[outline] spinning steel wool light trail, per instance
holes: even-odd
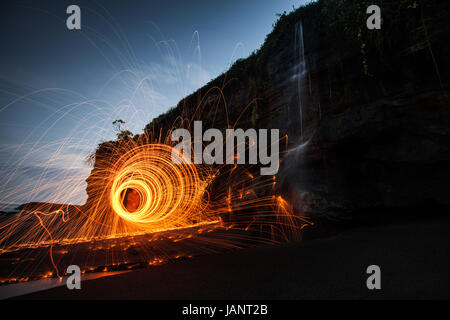
[[[13,269],[6,268],[7,276],[0,269],[0,281],[6,283],[52,276],[62,276],[68,264],[73,263],[85,266],[84,271],[105,271],[111,266],[123,266],[127,268],[144,263],[152,265],[180,257],[191,257],[196,254],[215,252],[228,248],[241,248],[251,244],[272,243],[297,239],[301,228],[312,223],[301,216],[294,213],[289,203],[276,193],[276,176],[258,176],[258,167],[253,165],[224,164],[220,165],[193,164],[186,155],[174,151],[173,142],[169,139],[173,130],[180,127],[189,130],[195,118],[179,120],[170,127],[152,129],[133,137],[120,137],[116,140],[100,144],[95,154],[94,167],[87,181],[88,200],[83,206],[61,205],[53,203],[38,203],[22,207],[20,214],[2,218],[0,222],[0,255],[18,263]],[[201,117],[204,105],[200,102],[194,113]],[[245,113],[250,107],[251,103],[240,112]],[[122,252],[138,252],[131,256]],[[215,119],[218,109],[209,118]],[[64,188],[58,196],[64,196]],[[249,146],[243,141],[246,151]],[[51,255],[46,260],[42,255]],[[186,110],[187,116],[193,112]],[[235,145],[236,150],[243,145]],[[234,127],[228,123],[227,128]],[[222,88],[214,88],[220,92]]]
[[[208,221],[212,219],[204,214],[207,204],[204,198],[206,193],[207,177],[202,178],[196,167],[181,156],[178,157],[176,165],[171,158],[172,147],[162,144],[150,144],[133,148],[124,154],[111,168],[111,172],[106,174],[106,180],[104,186],[98,186],[100,196],[96,205],[96,212],[101,212],[108,209],[101,206],[105,205],[110,206],[113,210],[125,223],[148,232],[169,229],[182,226],[191,225],[193,220],[202,221]]]
[[[241,248],[252,244],[275,243],[297,239],[301,228],[312,223],[295,213],[289,203],[276,192],[276,177],[258,175],[258,167],[254,165],[225,164],[219,165],[193,164],[186,155],[174,151],[174,143],[169,139],[175,127],[190,129],[195,118],[179,119],[170,127],[151,129],[133,137],[120,137],[116,140],[100,144],[95,154],[94,167],[87,180],[88,199],[83,206],[61,205],[53,203],[36,203],[24,206],[19,214],[0,217],[0,257],[11,260],[18,265],[0,272],[0,282],[13,282],[52,276],[62,276],[67,265],[73,263],[81,265],[85,271],[105,271],[111,266],[127,268],[145,263],[153,265],[177,258],[218,251],[228,248]],[[203,113],[204,106],[201,102],[193,113],[200,117]],[[215,119],[218,108],[208,117]],[[251,103],[240,112],[245,114]],[[63,188],[58,196],[63,197],[65,193]],[[242,140],[247,151],[249,146]],[[193,112],[186,110],[187,116]],[[128,251],[137,253],[129,255]]]
[[[75,248],[80,244],[156,234],[163,232],[171,232],[167,239],[173,239],[173,246],[177,246],[184,239],[197,239],[195,246],[234,247],[242,247],[249,243],[275,242],[293,239],[298,234],[298,230],[310,222],[294,214],[289,205],[282,197],[272,194],[258,195],[259,190],[273,189],[276,183],[275,178],[256,179],[248,170],[238,166],[215,168],[193,164],[180,153],[175,163],[171,153],[173,149],[170,145],[158,143],[147,143],[141,144],[131,139],[118,142],[115,151],[121,155],[106,157],[103,161],[99,159],[91,185],[91,193],[96,195],[84,206],[77,209],[67,206],[52,210],[44,205],[29,210],[25,210],[17,217],[9,219],[0,226],[1,235],[0,242],[3,254],[29,249],[48,248],[50,255],[50,260],[54,271],[45,274],[44,277],[63,274],[54,255],[56,245],[60,248]],[[139,259],[148,260],[151,265],[156,261],[152,254],[147,253]],[[230,236],[214,235],[213,230],[223,229]],[[211,233],[208,238],[200,237],[205,230]],[[116,264],[127,263],[126,259],[117,259]],[[155,238],[149,238],[142,247],[147,246]],[[18,279],[27,280],[27,276],[23,275]],[[114,252],[114,246],[109,246],[110,251]],[[11,278],[3,281],[11,283]],[[209,195],[213,190],[214,196]]]
[[[277,243],[299,238],[299,229],[312,223],[292,211],[291,205],[276,192],[276,177],[255,175],[259,168],[246,165],[213,165],[193,164],[180,153],[175,163],[172,158],[173,143],[168,139],[175,128],[191,129],[196,120],[207,120],[207,128],[233,128],[240,124],[249,127],[249,119],[243,119],[250,113],[253,120],[258,118],[251,109],[257,98],[239,110],[229,111],[222,91],[233,79],[224,78],[221,85],[211,87],[192,105],[182,103],[183,108],[173,119],[169,117],[163,125],[151,127],[145,124],[156,115],[144,113],[150,110],[159,111],[158,101],[153,103],[156,89],[152,79],[157,78],[130,57],[131,63],[112,77],[101,90],[101,99],[91,99],[66,89],[43,89],[17,97],[0,109],[4,112],[19,104],[42,105],[52,112],[35,127],[45,129],[40,137],[40,130],[32,131],[18,150],[23,153],[20,157],[12,152],[0,190],[1,202],[16,203],[32,201],[16,214],[0,214],[0,284],[64,275],[65,268],[71,264],[79,265],[83,272],[102,271],[160,264],[170,260],[262,243]],[[114,119],[125,118],[133,126],[132,131],[147,126],[142,134],[112,140],[107,128]],[[100,141],[108,141],[99,145],[92,170],[80,164],[90,148]],[[43,139],[57,126],[63,127],[66,138],[54,141]],[[41,170],[34,182],[22,183],[21,174],[26,174],[29,167]],[[178,73],[179,65],[169,64],[168,71],[159,77],[164,78]],[[86,176],[88,201],[83,205],[69,205],[56,203],[83,203]],[[167,61],[182,61],[175,56]],[[190,90],[185,89],[182,96],[186,96]],[[161,42],[169,46],[171,42]]]
[[[96,198],[81,208],[62,206],[55,211],[47,204],[40,204],[35,207],[23,210],[19,216],[9,219],[0,226],[2,251],[8,251],[26,247],[35,247],[40,245],[77,243],[97,239],[104,239],[183,228],[200,224],[218,223],[218,214],[214,215],[208,210],[208,194],[206,188],[211,179],[205,170],[201,171],[181,156],[177,159],[180,164],[173,164],[171,157],[172,147],[164,144],[147,144],[139,147],[132,143],[120,144],[124,154],[117,160],[112,159],[110,163],[105,164],[100,172],[100,179],[95,180],[91,186]],[[39,223],[32,222],[37,218]]]

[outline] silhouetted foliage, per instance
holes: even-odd
[[[117,140],[127,140],[132,138],[133,137],[133,133],[129,130],[122,130],[116,134],[117,138]]]

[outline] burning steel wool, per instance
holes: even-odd
[[[162,144],[151,144],[133,148],[124,154],[111,169],[106,176],[110,178],[105,182],[104,186],[99,186],[99,198],[95,212],[101,212],[109,209],[101,208],[103,204],[109,205],[117,215],[116,219],[121,218],[130,230],[134,228],[147,232],[177,228],[192,225],[194,221],[217,222],[211,214],[207,215],[207,204],[205,200],[206,189],[209,177],[201,174],[193,164],[189,164],[182,156],[178,157],[176,165],[171,158],[172,147]]]
[[[12,156],[6,177],[0,186],[2,202],[15,203],[28,202],[19,207],[20,212],[0,214],[0,283],[10,283],[65,275],[68,265],[77,264],[83,272],[102,272],[158,265],[173,260],[263,244],[272,244],[298,239],[302,228],[313,223],[294,212],[290,203],[277,193],[277,173],[280,162],[278,145],[284,139],[288,149],[287,136],[280,139],[277,129],[270,130],[257,127],[258,111],[256,107],[257,97],[241,108],[230,113],[222,90],[233,81],[225,76],[220,85],[211,87],[193,103],[180,103],[177,108],[158,118],[144,112],[155,108],[151,94],[155,89],[144,70],[135,67],[120,71],[104,85],[102,99],[89,99],[74,93],[68,90],[52,89],[39,90],[14,99],[3,110],[29,99],[56,111],[37,126],[45,129],[45,134],[32,143],[21,143],[22,156]],[[40,144],[55,125],[62,127],[74,126],[64,139]],[[232,130],[240,124],[250,132],[266,133],[251,142],[235,135],[245,130]],[[32,181],[22,182],[21,175],[30,165],[39,167],[39,175]],[[93,154],[92,168],[81,165],[91,146],[103,140]],[[119,117],[124,117],[136,130],[145,126],[143,133],[135,135],[121,126],[126,122]],[[64,95],[64,105],[55,105],[54,99],[46,100],[45,94]],[[111,123],[116,126],[117,140],[110,141],[107,128]],[[172,141],[171,137],[179,128],[184,135],[182,141]],[[200,120],[205,122],[207,130],[203,134]],[[248,154],[249,162],[244,164],[242,155]],[[208,161],[219,157],[225,155],[220,162]],[[199,155],[206,163],[194,161]],[[113,83],[120,79],[120,89]],[[40,136],[34,130],[30,135]],[[203,151],[204,142],[210,142]],[[176,144],[184,146],[181,151]]]
[[[173,153],[173,147],[163,143],[152,143],[142,138],[117,141],[106,157],[97,159],[90,182],[91,194],[95,195],[82,207],[62,206],[56,209],[45,205],[22,211],[18,216],[10,218],[1,224],[1,255],[15,257],[19,265],[28,259],[34,262],[37,256],[49,253],[52,270],[42,273],[45,267],[34,266],[35,270],[15,270],[1,281],[6,282],[22,281],[41,277],[62,276],[68,261],[85,260],[96,252],[95,262],[86,265],[85,271],[107,271],[109,266],[130,268],[147,263],[151,265],[180,257],[191,257],[196,254],[219,251],[228,248],[238,248],[260,243],[273,243],[295,239],[301,228],[311,222],[294,214],[288,202],[273,192],[276,183],[275,176],[255,178],[248,168],[235,165],[217,167],[193,164],[182,153]],[[120,251],[132,250],[131,258]],[[100,258],[103,254],[114,259]],[[178,157],[174,162],[174,154]]]
[[[184,97],[199,85],[184,87],[193,71],[190,67],[187,73],[182,72],[181,59],[171,54],[178,51],[176,43],[161,39],[169,55],[163,54],[164,68],[154,68],[138,62],[132,54],[125,66],[121,64],[95,95],[84,96],[75,88],[46,88],[29,92],[22,87],[0,111],[5,117],[20,114],[32,106],[40,116],[35,127],[16,149],[3,149],[8,155],[0,185],[0,283],[10,283],[65,275],[68,265],[77,264],[83,272],[102,272],[158,265],[173,260],[263,244],[271,244],[298,239],[301,228],[312,223],[294,212],[289,202],[276,192],[276,175],[280,162],[278,146],[285,136],[280,139],[277,129],[269,130],[258,126],[259,113],[256,96],[241,108],[229,109],[223,92],[224,88],[236,82],[237,78],[228,75],[193,99],[182,100],[175,109],[167,110],[167,106],[154,96],[159,82],[179,74],[180,92],[171,87],[169,96]],[[237,145],[227,143],[239,132],[229,133],[238,125],[255,133],[265,132],[251,143],[237,137]],[[125,46],[101,53],[109,62],[120,61],[130,53],[128,41],[124,41]],[[120,34],[107,11],[104,17],[111,34]],[[171,141],[171,136],[178,128],[184,133],[182,141]],[[84,163],[85,158],[98,143],[92,163]],[[199,34],[195,31],[193,37],[199,56],[201,52]],[[249,164],[242,164],[243,157],[234,156],[248,151]],[[220,163],[208,160],[220,158],[219,153],[226,156]],[[185,145],[182,151],[176,148],[176,143]],[[206,132],[202,132],[200,121],[204,121]],[[116,44],[117,39],[108,39],[107,43]],[[206,163],[194,161],[199,155]],[[143,133],[135,135],[131,132],[143,129]],[[131,127],[125,129],[123,117]],[[195,157],[192,164],[188,151]],[[211,142],[203,151],[204,142]],[[109,129],[112,122],[115,132]],[[88,43],[95,43],[97,36]]]

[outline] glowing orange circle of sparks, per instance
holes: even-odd
[[[151,144],[132,149],[120,158],[116,165],[114,177],[110,191],[110,203],[115,213],[127,222],[143,227],[159,227],[180,225],[192,218],[204,204],[205,183],[200,177],[196,167],[181,155],[174,154],[172,159],[172,147],[161,144]],[[137,192],[140,200],[137,209],[133,211],[129,211],[124,204],[124,195],[129,189]]]

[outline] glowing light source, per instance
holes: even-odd
[[[176,165],[171,158],[172,147],[161,144],[150,144],[132,149],[121,157],[114,167],[115,172],[110,191],[110,204],[113,209],[120,217],[128,222],[147,230],[188,224],[193,220],[199,220],[197,216],[203,211],[206,205],[204,198],[205,191],[207,184],[200,177],[195,165],[189,163],[182,156],[178,156]],[[130,201],[133,196],[138,204],[134,211],[130,210],[131,206],[126,204],[124,200]],[[128,200],[123,196],[128,194]]]
[[[64,270],[58,267],[63,256],[67,256],[71,244],[89,243],[89,253],[104,250],[116,250],[114,244],[106,241],[122,238],[123,247],[116,247],[123,252],[129,249],[140,254],[149,265],[156,265],[166,261],[171,256],[154,256],[151,244],[147,251],[145,243],[154,243],[164,238],[183,249],[181,241],[188,239],[195,241],[197,250],[201,252],[201,245],[238,248],[253,242],[273,243],[297,238],[298,230],[312,223],[301,217],[295,215],[289,203],[280,196],[259,191],[273,189],[274,179],[256,177],[244,167],[232,166],[216,168],[193,164],[181,154],[173,162],[173,147],[167,144],[142,142],[131,139],[111,144],[112,148],[104,158],[98,160],[89,180],[91,199],[85,206],[76,209],[66,206],[50,212],[45,206],[26,211],[0,224],[0,254],[27,249],[49,248],[51,266],[59,278]],[[23,281],[18,279],[30,279],[34,276],[24,269],[24,276],[9,278],[6,282]],[[126,256],[115,261],[116,265],[131,265]],[[160,237],[158,232],[171,232],[171,236]],[[138,244],[133,241],[135,236],[145,237]],[[192,250],[187,250],[183,256],[193,257]],[[231,230],[237,231],[229,237],[223,234]],[[260,234],[247,233],[251,228]],[[216,235],[210,231],[221,229]],[[171,258],[180,257],[179,252]],[[209,191],[213,191],[214,196],[210,197]],[[58,244],[58,250],[52,250]]]

